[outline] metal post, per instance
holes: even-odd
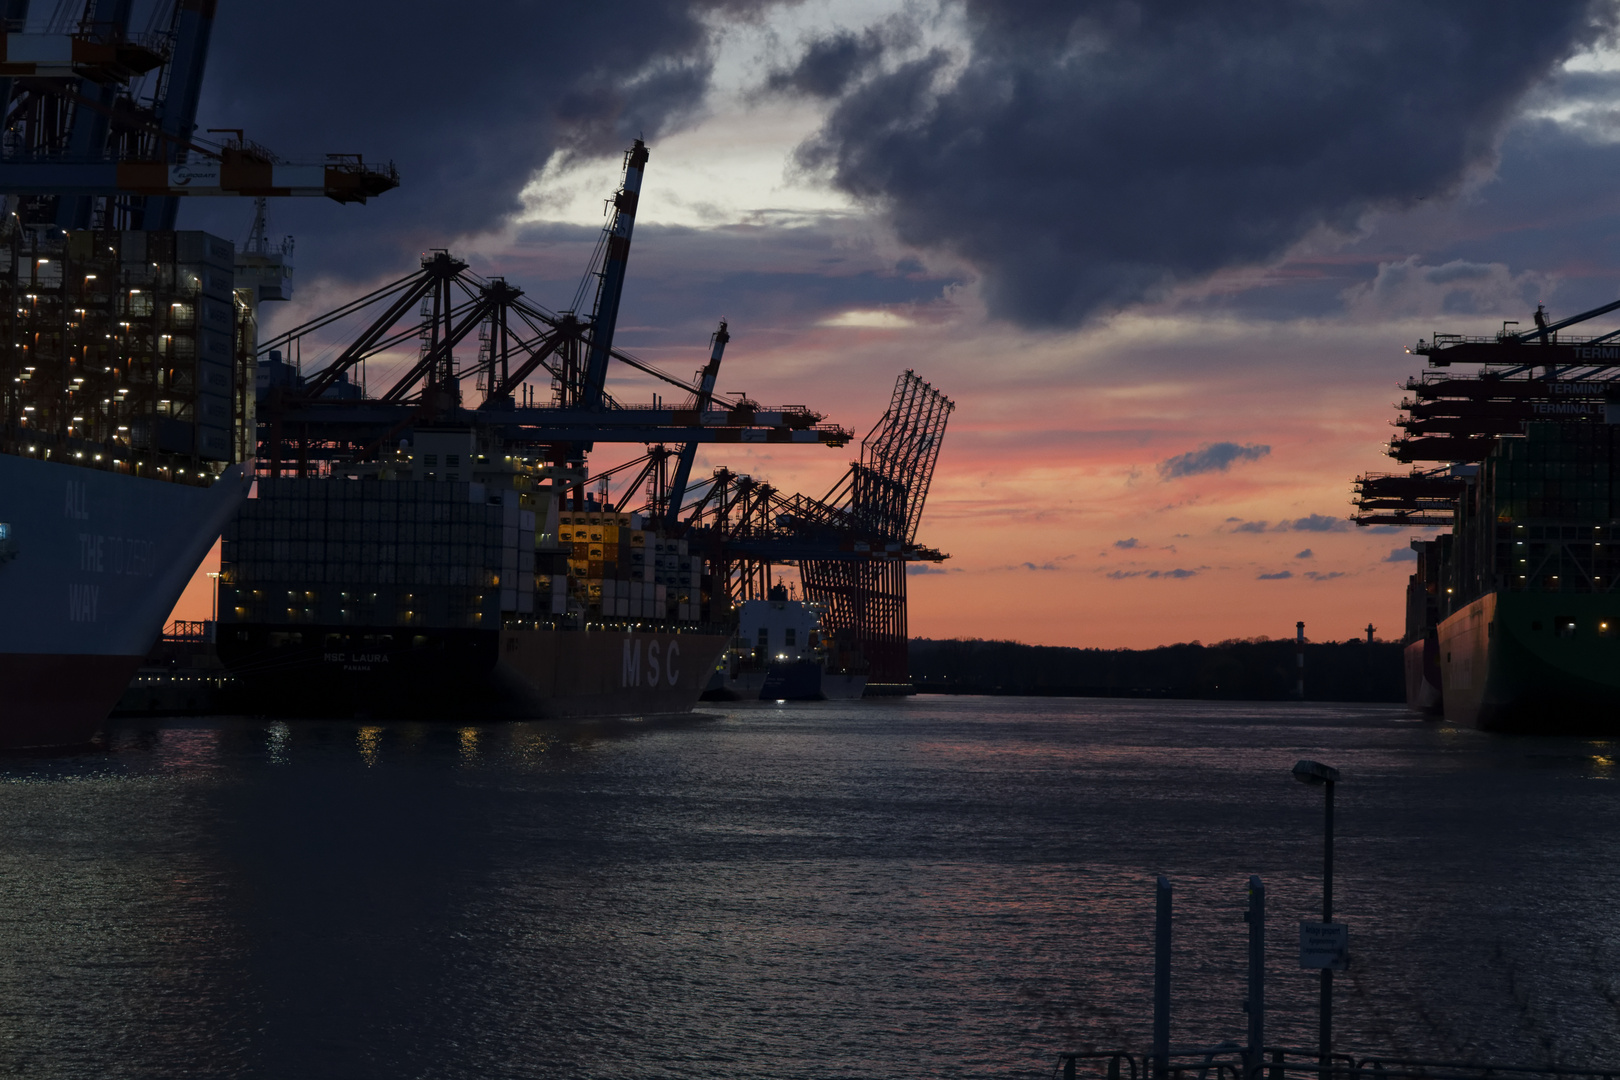
[[[1296,671],[1297,675],[1296,696],[1299,700],[1304,700],[1305,694],[1304,670],[1305,660],[1305,649],[1304,622],[1299,620],[1296,624]]]
[[[1246,1006],[1248,1014],[1247,1080],[1257,1080],[1263,1068],[1265,1013],[1264,979],[1265,969],[1265,888],[1260,877],[1254,874],[1249,881],[1249,908],[1244,917],[1249,924],[1248,991]]]
[[[1323,923],[1331,923],[1333,912],[1333,848],[1334,782],[1328,779],[1325,785],[1323,907]],[[1322,968],[1320,975],[1319,1034],[1319,1063],[1325,1070],[1330,1063],[1332,1027],[1332,994],[1333,972],[1328,968]]]
[[[1164,1080],[1168,1073],[1170,1005],[1172,889],[1168,879],[1162,875],[1157,878],[1156,897],[1155,960],[1153,1019],[1153,1074],[1156,1080]]]

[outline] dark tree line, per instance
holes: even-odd
[[[1225,641],[1206,646],[1196,641],[1143,650],[1034,646],[1009,641],[912,639],[909,652],[913,685],[923,692],[1049,696],[1137,696],[1212,699],[1281,700],[1295,696],[1297,663],[1295,641],[1261,639]],[[1402,649],[1400,643],[1354,639],[1343,642],[1307,643],[1305,650],[1305,698],[1318,701],[1403,701],[1404,692]]]

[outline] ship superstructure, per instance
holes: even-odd
[[[706,700],[810,700],[861,698],[867,682],[867,666],[849,631],[829,632],[821,605],[791,596],[786,586],[772,586],[766,598],[745,601],[738,607],[736,633],[704,692]]]

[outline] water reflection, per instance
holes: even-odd
[[[284,721],[276,720],[267,725],[267,745],[271,763],[277,765],[285,765],[289,763],[288,746],[291,736],[291,727]]]
[[[378,755],[384,728],[372,725],[359,728],[356,739],[360,754],[365,763],[368,767],[375,766],[378,762]]]
[[[1338,1025],[1345,1043],[1409,1056],[1581,1061],[1619,1059],[1617,869],[1607,850],[1620,819],[1611,791],[1613,744],[1594,740],[1504,739],[1420,723],[1390,709],[925,698],[902,702],[745,707],[669,729],[639,725],[592,735],[556,726],[223,721],[120,727],[96,752],[0,760],[0,1066],[41,1075],[474,1076],[1045,1075],[1049,1050],[1146,1042],[1153,874],[1169,873],[1177,885],[1176,1042],[1209,1041],[1241,1032],[1246,875],[1265,876],[1273,915],[1271,1017],[1275,1040],[1308,1045],[1314,1030],[1314,978],[1294,967],[1289,928],[1319,902],[1320,805],[1287,776],[1300,756],[1340,767],[1338,906],[1353,928],[1354,964],[1341,983]]]

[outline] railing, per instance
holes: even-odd
[[[1109,1080],[1289,1080],[1296,1077],[1317,1080],[1511,1080],[1541,1078],[1568,1080],[1620,1080],[1620,1062],[1613,1066],[1542,1066],[1333,1054],[1324,1065],[1315,1051],[1266,1046],[1261,1062],[1246,1063],[1243,1048],[1229,1042],[1203,1049],[1172,1050],[1161,1066],[1150,1055],[1115,1050],[1059,1053],[1052,1075],[1055,1080],[1060,1072],[1064,1080],[1079,1080],[1083,1076]]]
[[[164,630],[162,636],[164,642],[173,642],[203,643],[213,640],[213,622],[205,620],[174,620]]]
[[[1105,1064],[1105,1071],[1098,1075],[1106,1075],[1107,1080],[1141,1080],[1142,1073],[1139,1069],[1138,1058],[1127,1052],[1119,1051],[1088,1052],[1059,1054],[1058,1064],[1053,1073],[1055,1079],[1060,1068],[1064,1080],[1077,1080],[1079,1062],[1094,1062]]]

